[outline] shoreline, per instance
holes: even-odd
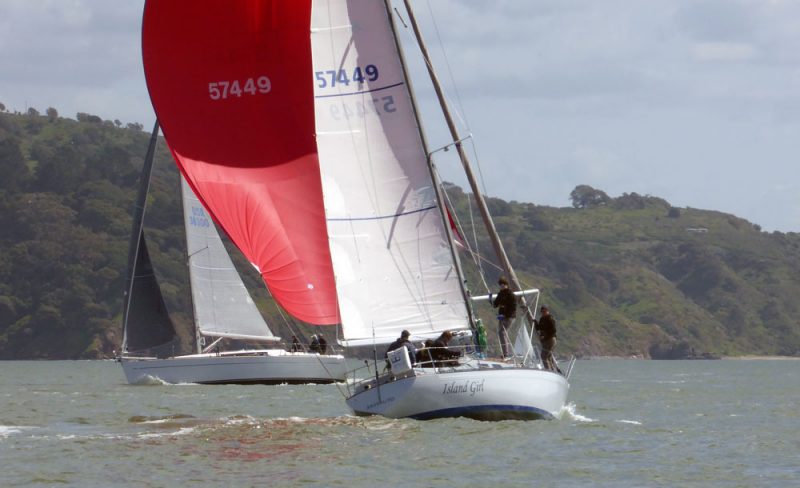
[[[789,361],[794,360],[800,360],[800,356],[763,355],[722,356],[711,358],[704,358],[700,357],[696,358],[658,359],[647,358],[639,356],[621,356],[601,355],[599,356],[588,356],[576,358],[579,360],[598,360],[611,359],[634,360],[669,361],[702,361],[725,360],[785,360]]]
[[[746,355],[742,356],[722,356],[721,359],[740,360],[757,360],[761,359],[778,360],[800,360],[800,357],[796,356],[789,356],[769,355],[765,356],[753,355]]]

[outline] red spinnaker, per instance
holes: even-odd
[[[339,323],[339,317],[326,227],[315,137],[313,80],[310,39],[311,1],[303,0],[147,0],[144,11],[142,42],[144,68],[150,96],[166,139],[183,174],[212,215],[246,257],[258,267],[270,291],[283,308],[300,320],[319,325]]]

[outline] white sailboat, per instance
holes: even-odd
[[[420,120],[395,30],[397,15],[390,0],[318,0],[166,1],[148,0],[144,10],[143,47],[148,88],[175,159],[192,187],[229,236],[259,270],[278,301],[291,315],[316,324],[341,324],[343,346],[387,345],[407,329],[417,342],[451,330],[466,340],[477,323],[456,250],[441,188]],[[356,414],[420,418],[463,416],[484,419],[557,417],[566,402],[571,364],[561,373],[543,369],[530,340],[529,325],[522,325],[512,360],[489,360],[465,355],[454,364],[412,366],[403,347],[391,355],[391,371],[381,371],[383,360],[350,386],[346,402]],[[515,290],[522,290],[488,214],[446,105],[442,103],[455,147],[460,156],[499,259]],[[406,9],[429,67],[427,56],[407,1]],[[236,141],[221,152],[214,142],[220,140]],[[430,70],[434,86],[443,101],[437,79]]]
[[[353,73],[368,60],[375,63],[380,75],[374,82],[355,87],[326,80],[315,85],[317,138],[331,247],[339,301],[343,310],[342,325],[345,344],[387,344],[407,329],[416,340],[434,337],[446,330],[468,334],[473,328],[471,306],[462,287],[463,281],[435,171],[422,131],[395,30],[396,15],[389,2],[312,1],[312,56],[315,72]],[[425,419],[460,415],[479,419],[546,418],[557,416],[565,404],[569,387],[566,375],[544,369],[529,347],[523,347],[519,356],[509,361],[492,361],[465,355],[454,365],[411,367],[405,347],[398,350],[400,357],[390,355],[392,370],[381,373],[382,364],[351,386],[346,404],[357,414]],[[519,290],[519,283],[506,257],[487,212],[488,230],[495,240],[498,256]],[[367,111],[359,118],[358,105],[372,105],[378,92],[384,111]],[[455,145],[469,168],[455,127],[446,111]],[[410,6],[406,3],[408,15],[430,67]],[[530,334],[524,325],[521,331],[530,347]],[[354,116],[340,116],[352,105]],[[472,190],[483,204],[477,183]],[[434,87],[441,93],[437,78],[433,77]]]
[[[119,359],[128,382],[132,384],[147,382],[157,379],[169,383],[240,384],[326,383],[344,380],[345,362],[343,355],[285,351],[280,344],[281,338],[274,335],[258,310],[233,263],[211,219],[182,177],[181,186],[197,353],[160,358],[137,355],[129,352],[130,341],[136,341],[165,354],[169,354],[173,337],[164,344],[159,344],[168,334],[155,334],[155,343],[145,335],[152,326],[152,322],[141,331],[137,329],[139,310],[142,306],[152,306],[152,301],[139,299],[125,305],[131,309],[126,315],[123,353]],[[263,345],[244,349],[226,350],[221,346],[226,339]],[[150,162],[145,169],[143,184],[149,179]],[[143,230],[140,238],[135,241],[145,243]],[[164,329],[175,331],[171,324]],[[157,282],[153,281],[150,286],[158,287]],[[170,320],[168,314],[161,319]],[[152,273],[144,273],[153,279]]]

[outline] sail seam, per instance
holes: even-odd
[[[353,92],[349,93],[343,93],[327,95],[316,95],[315,98],[322,98],[339,97],[355,95],[368,93],[380,91],[392,88],[399,86],[404,85],[404,82],[400,82],[395,84],[394,84],[374,89],[370,90]]]
[[[411,211],[379,216],[371,217],[359,217],[337,218],[328,218],[327,221],[364,221],[379,220],[398,217],[402,216],[411,215],[417,213],[423,212],[437,208],[435,205]]]

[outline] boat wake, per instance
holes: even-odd
[[[170,384],[160,379],[160,378],[148,375],[145,375],[132,384],[138,386],[159,386],[170,385]]]
[[[20,434],[25,430],[35,429],[37,427],[27,426],[16,426],[0,425],[0,438],[6,438],[12,435]]]
[[[158,424],[181,423],[187,420],[196,420],[196,417],[186,414],[172,414],[174,415],[160,416],[133,416],[128,419],[128,422],[139,424]]]
[[[576,405],[573,403],[568,403],[563,407],[559,413],[558,418],[562,420],[570,420],[580,422],[588,423],[595,422],[596,420],[582,415],[576,412]]]

